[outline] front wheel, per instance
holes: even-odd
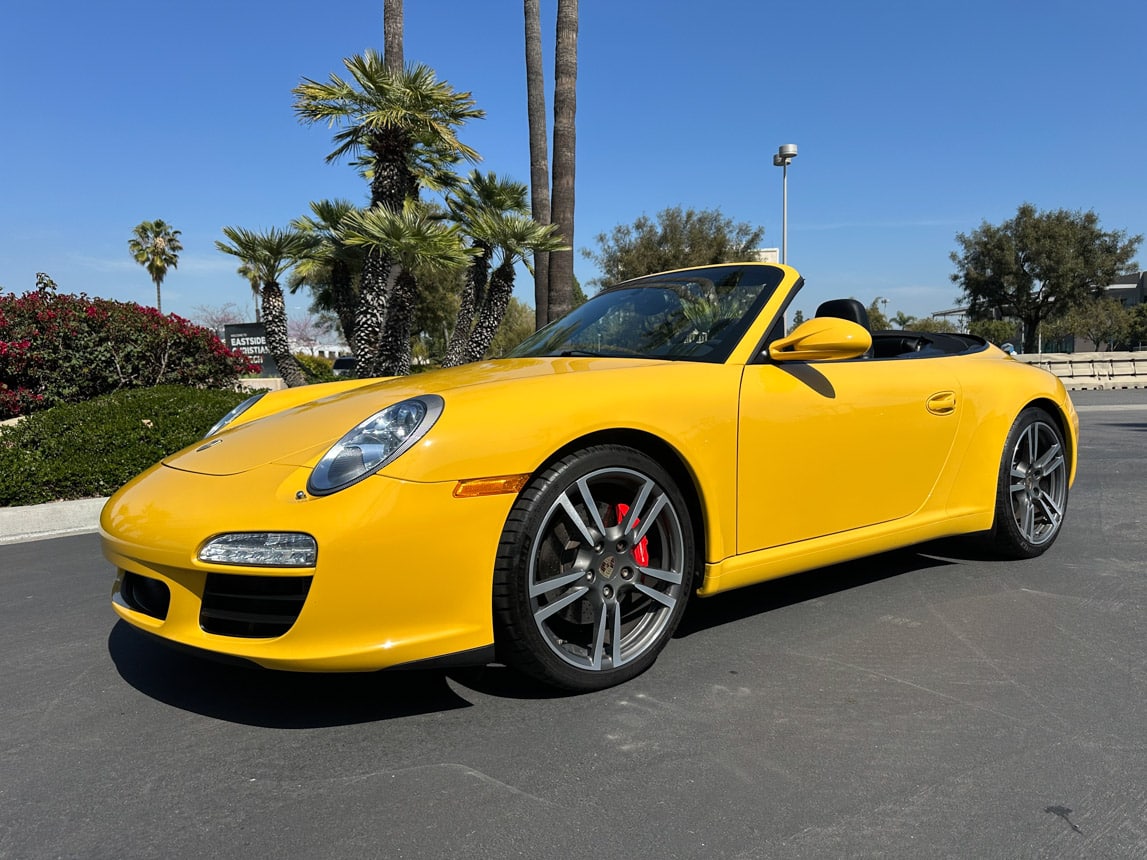
[[[1023,411],[1015,421],[1007,439],[1001,461],[997,490],[995,520],[991,538],[995,547],[1000,553],[1013,558],[1033,558],[1043,553],[1054,542],[1061,528],[1067,505],[1069,467],[1063,435],[1056,421],[1042,409],[1032,407]]]
[[[494,606],[499,648],[506,663],[552,686],[578,691],[600,689],[628,680],[648,668],[671,637],[683,613],[693,582],[694,544],[688,508],[672,477],[661,465],[637,449],[603,444],[566,456],[543,471],[524,490],[508,516],[495,565]]]

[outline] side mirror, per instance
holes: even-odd
[[[789,335],[770,344],[769,357],[776,361],[848,360],[864,355],[872,346],[872,335],[861,325],[847,320],[830,317],[818,317],[804,322]]]

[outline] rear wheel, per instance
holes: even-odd
[[[505,662],[553,686],[580,691],[599,689],[628,680],[648,668],[674,633],[692,588],[694,557],[692,528],[685,500],[669,473],[653,459],[635,449],[611,445],[592,447],[560,459],[538,476],[522,493],[508,517],[499,548],[495,572],[494,605],[499,649]]]
[[[1067,504],[1069,467],[1063,435],[1056,421],[1042,409],[1032,407],[1023,411],[1014,423],[1007,440],[1000,465],[992,541],[998,551],[1012,558],[1030,558],[1040,555],[1054,542],[1061,528]]]

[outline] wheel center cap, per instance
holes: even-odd
[[[608,580],[613,576],[616,566],[616,558],[611,555],[603,559],[598,568],[598,572],[603,578]]]

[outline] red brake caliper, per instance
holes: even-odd
[[[636,546],[634,546],[632,552],[635,563],[640,566],[645,567],[649,566],[648,537],[643,537]],[[630,509],[629,505],[622,503],[616,504],[617,525],[622,524]],[[640,524],[640,519],[637,519],[634,524],[635,527]]]

